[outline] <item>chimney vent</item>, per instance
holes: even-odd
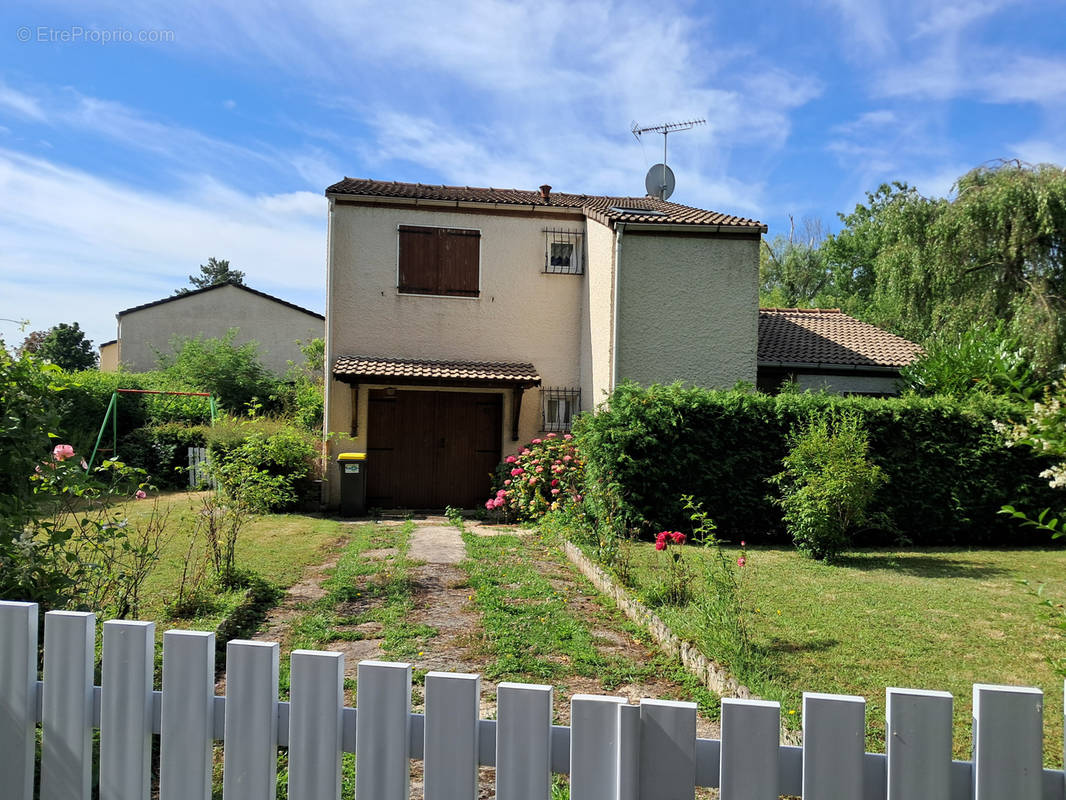
[[[545,203],[550,203],[550,192],[552,187],[546,184],[539,187],[541,196]]]

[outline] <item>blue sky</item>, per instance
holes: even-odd
[[[558,191],[642,195],[644,173],[661,156],[661,136],[636,141],[629,127],[703,116],[709,124],[671,137],[670,162],[677,176],[677,202],[758,218],[774,233],[787,232],[789,217],[821,219],[827,228],[884,180],[907,180],[925,194],[947,194],[955,178],[973,166],[999,157],[1066,164],[1066,2],[815,0],[734,3],[662,2],[368,2],[332,0],[305,2],[44,2],[0,7],[0,318],[29,319],[31,330],[77,320],[96,343],[115,337],[115,311],[169,295],[210,256],[230,259],[253,286],[321,312],[324,306],[326,186],[345,175],[390,180],[529,188],[548,182]],[[12,343],[22,340],[16,324],[0,320],[0,335]]]

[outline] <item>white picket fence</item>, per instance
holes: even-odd
[[[206,447],[187,447],[188,463],[188,484],[191,489],[217,489],[217,482],[210,474],[208,470],[208,453]]]
[[[213,633],[171,630],[164,633],[162,691],[153,691],[154,623],[110,620],[103,625],[102,686],[94,686],[96,616],[77,612],[50,612],[45,620],[43,681],[37,681],[38,610],[35,604],[0,602],[0,798],[30,800],[33,795],[37,725],[41,725],[40,800],[90,800],[93,731],[98,727],[100,800],[148,800],[150,792],[153,735],[159,735],[159,800],[208,800],[211,796],[213,741],[223,741],[223,797],[227,800],[264,800],[275,797],[278,748],[288,748],[288,796],[293,800],[340,798],[341,753],[356,753],[356,796],[362,800],[402,800],[408,796],[411,759],[423,760],[425,800],[473,800],[477,795],[478,765],[495,766],[496,796],[502,800],[548,800],[552,773],[569,774],[572,800],[689,800],[696,786],[720,787],[722,800],[771,800],[784,793],[811,800],[1064,800],[1064,772],[1042,769],[1042,693],[1037,689],[974,685],[973,762],[951,761],[952,696],[941,692],[888,689],[887,755],[864,753],[864,699],[809,693],[803,697],[803,748],[779,744],[780,709],[777,702],[722,700],[722,740],[697,739],[695,704],[581,695],[571,698],[571,727],[552,726],[552,687],[506,683],[498,685],[497,720],[479,720],[480,679],[477,675],[431,672],[425,678],[425,714],[411,714],[411,666],[366,660],[358,665],[357,709],[343,707],[344,654],[306,651],[291,653],[290,701],[278,702],[279,647],[271,642],[233,641],[227,644],[226,697],[215,697],[215,643]]]

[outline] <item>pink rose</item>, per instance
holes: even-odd
[[[485,502],[485,508],[489,510],[491,510],[495,507],[494,504],[494,500],[490,499]]]
[[[501,488],[497,491],[496,495],[497,497],[501,497],[505,495],[506,494],[506,490]]]
[[[75,455],[74,450],[72,446],[68,444],[57,444],[53,450],[53,458],[58,461],[62,461]]]
[[[746,565],[746,559],[744,556],[740,556],[739,558],[738,556],[737,562],[738,566],[743,567]]]
[[[504,502],[503,498],[496,498],[492,503],[495,508],[498,508],[504,504]]]
[[[143,490],[138,490],[135,494],[136,499],[143,500],[147,498],[147,493]]]
[[[553,488],[552,490],[551,488],[551,494],[554,495],[558,495],[561,491],[557,488]]]
[[[514,477],[520,476],[524,473],[524,469],[520,468],[521,467],[516,467],[510,471],[511,476]]]
[[[505,460],[506,463],[512,464],[516,462],[517,460],[516,456],[513,455],[509,455]]]
[[[686,542],[686,537],[680,532],[676,531],[670,534],[670,538],[675,544],[682,545]]]
[[[746,542],[743,540],[741,540],[740,545],[741,547],[745,547],[746,546]]]
[[[657,540],[655,544],[655,549],[660,552],[666,548],[666,544],[664,540]]]

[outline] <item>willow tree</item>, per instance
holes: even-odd
[[[937,332],[966,330],[976,324],[1005,321],[1011,334],[1024,344],[1038,370],[1051,372],[1066,359],[1066,171],[1048,164],[1034,166],[1014,161],[975,168],[956,181],[952,200],[923,198],[911,190],[869,196],[882,200],[843,218],[846,228],[827,244],[829,259],[839,269],[852,268],[856,274],[873,273],[867,318],[920,342]],[[869,263],[859,263],[848,256],[862,253]]]

